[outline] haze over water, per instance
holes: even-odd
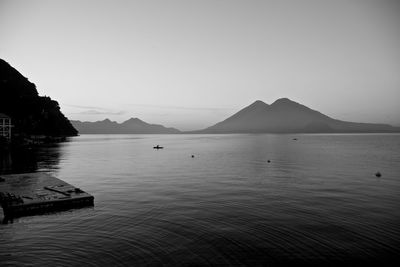
[[[18,157],[2,155],[2,172],[8,172],[37,170],[50,173],[94,195],[95,207],[16,219],[10,224],[0,226],[0,266],[25,265],[92,266],[123,266],[236,265],[255,266],[264,264],[305,263],[377,263],[400,259],[400,213],[398,208],[400,200],[400,135],[295,135],[244,134],[240,135],[84,135],[73,138],[67,143],[18,154]],[[157,151],[151,148],[158,144],[166,148]],[[377,170],[383,174],[381,178],[374,177]]]

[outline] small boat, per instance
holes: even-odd
[[[154,147],[152,148],[154,149],[158,149],[156,150],[160,149],[163,149],[164,147],[158,145]]]

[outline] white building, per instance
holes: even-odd
[[[10,117],[2,113],[0,113],[0,136],[9,139],[11,138],[11,127],[12,129],[11,119]]]

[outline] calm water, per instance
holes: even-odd
[[[37,216],[18,218],[12,224],[0,225],[0,265],[75,266],[190,266],[225,265],[254,266],[270,264],[277,265],[292,263],[318,264],[377,263],[400,259],[400,135],[83,135],[63,144],[44,148],[38,151],[24,151],[10,155],[1,155],[1,168],[3,173],[27,170],[49,172],[95,196],[95,207]],[[158,151],[151,148],[158,143],[166,148]],[[373,176],[378,170],[384,175],[380,179]]]

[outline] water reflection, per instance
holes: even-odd
[[[14,149],[7,151],[0,151],[0,174],[20,173],[41,171],[42,170],[54,170],[58,169],[59,162],[62,155],[62,150],[63,144],[54,144],[41,147],[31,148],[22,148]]]
[[[31,156],[18,153],[19,163],[10,155],[1,158],[6,169],[20,170],[32,163],[38,171],[54,171],[56,176],[91,193],[96,199],[96,208],[74,210],[53,214],[21,218],[13,224],[0,226],[0,266],[38,265],[77,266],[83,265],[106,266],[203,266],[326,265],[330,266],[383,264],[390,260],[400,262],[400,216],[398,207],[400,202],[400,135],[300,135],[296,143],[290,135],[136,135],[97,136],[83,135],[70,142],[29,152]],[[152,149],[156,143],[166,148],[157,152]],[[374,174],[379,170],[384,175],[377,179]]]

